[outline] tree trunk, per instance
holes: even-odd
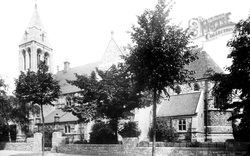
[[[111,119],[111,125],[113,130],[115,134],[115,139],[117,140],[115,140],[117,144],[118,142],[118,119]]]
[[[10,143],[11,139],[10,132],[10,127],[8,122],[5,124],[7,125],[8,135],[8,140]]]
[[[157,98],[156,93],[158,92],[154,91],[153,94],[153,116],[152,114],[153,120],[153,124],[152,122],[153,130],[153,136],[152,151],[152,156],[155,156],[155,149],[156,135],[156,109],[157,105],[156,104]]]
[[[44,117],[43,110],[43,106],[41,103],[40,107],[41,105],[41,109],[42,123],[42,156],[44,156],[44,151],[45,143],[45,139],[44,126]]]

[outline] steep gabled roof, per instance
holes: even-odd
[[[63,112],[62,110],[58,109],[54,111],[49,114],[45,117],[45,119],[44,123],[54,123],[54,118],[57,114],[59,117],[59,122],[67,122],[76,121],[79,119],[71,113],[69,112]]]
[[[21,40],[20,45],[31,41],[35,41],[40,43],[48,47],[49,48],[51,48],[51,46],[48,39],[47,34],[43,26],[37,9],[37,5],[35,5],[35,8],[33,12],[32,16],[28,25]]]
[[[95,71],[95,68],[98,68],[102,70],[106,70],[113,64],[117,64],[120,60],[121,62],[121,55],[124,55],[125,52],[121,50],[121,49],[115,41],[113,37],[113,33],[112,31],[112,35],[108,45],[104,53],[102,60],[97,62],[92,63],[77,67],[71,68],[66,72],[64,71],[63,70],[58,72],[55,76],[56,80],[58,80],[61,88],[62,94],[74,93],[80,91],[80,89],[67,83],[66,80],[75,80],[75,73],[79,74],[80,75],[87,74],[85,75],[90,75],[92,71]]]
[[[222,73],[224,72],[205,51],[198,51],[198,50],[194,52],[197,52],[198,59],[191,63],[187,66],[185,68],[189,70],[195,71],[195,73],[194,77],[197,79],[199,79],[206,78],[205,74],[207,74],[207,71],[211,69],[215,72],[218,73]]]
[[[84,75],[82,74],[90,75],[92,71],[95,71],[95,68],[99,66],[100,62],[95,62],[93,63],[87,64],[82,66],[71,68],[66,72],[64,70],[60,71],[55,75],[55,78],[58,82],[59,80],[59,86],[60,84],[62,94],[72,93],[80,91],[80,89],[75,86],[69,84],[66,80],[74,80],[76,79],[75,74],[76,72],[79,75]]]
[[[105,68],[112,66],[110,65],[115,64],[122,60],[121,56],[125,55],[126,52],[121,49],[116,42],[113,37],[114,33],[112,30],[111,34],[111,38],[107,47],[103,55],[100,66],[101,70],[102,68],[107,69]]]
[[[192,93],[191,93],[175,95],[170,96],[170,99],[164,99],[161,103],[161,105],[157,114],[157,117],[165,117],[178,116],[193,115],[196,113],[196,109],[198,105],[199,100],[201,95],[201,92],[194,92]]]

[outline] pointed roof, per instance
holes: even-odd
[[[198,105],[201,94],[201,92],[195,92],[191,93],[175,95],[171,95],[170,99],[164,99],[161,103],[161,105],[157,114],[157,117],[163,117],[178,116],[193,115],[196,113],[196,109]]]
[[[47,34],[43,26],[37,9],[37,5],[35,3],[35,7],[31,18],[27,27],[21,40],[20,45],[31,41],[35,41],[40,43],[48,47],[49,48],[51,48],[51,46],[48,39]]]
[[[41,22],[41,20],[37,9],[37,5],[35,3],[35,9],[34,10],[31,18],[27,28],[30,28],[34,27],[38,29],[44,30],[44,28]]]
[[[216,73],[222,73],[224,72],[215,62],[208,54],[207,52],[203,51],[196,50],[198,51],[194,51],[197,53],[198,59],[193,62],[191,62],[188,66],[184,67],[189,70],[195,71],[194,77],[197,79],[207,78],[206,77],[207,71],[211,70],[211,69]]]
[[[65,112],[60,109],[56,109],[58,110],[55,110],[46,116],[44,120],[44,123],[54,123],[54,118],[56,115],[59,116],[59,122],[67,122],[74,121],[78,121],[78,118],[71,113],[69,112]]]
[[[118,45],[114,39],[114,33],[112,30],[111,34],[111,38],[107,47],[105,51],[101,61],[101,66],[100,64],[101,68],[103,66],[109,66],[109,67],[113,64],[115,64],[121,60],[122,60],[121,57],[123,55],[125,55],[125,53]]]

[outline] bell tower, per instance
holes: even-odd
[[[23,36],[19,45],[19,71],[27,71],[28,69],[32,71],[37,71],[39,62],[41,61],[45,61],[48,66],[51,73],[53,73],[53,55],[52,50],[53,50],[50,44],[48,39],[47,34],[41,22],[38,12],[36,3],[35,6],[33,14],[28,25],[28,26],[24,32]]]

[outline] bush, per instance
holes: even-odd
[[[90,134],[90,138],[89,142],[92,144],[116,144],[117,142],[117,137],[116,139],[115,134],[109,124],[107,124],[101,121],[97,121],[92,127],[92,132]]]
[[[172,142],[177,140],[179,136],[179,135],[175,129],[170,127],[168,127],[165,125],[157,125],[156,128],[156,141],[163,141]],[[153,139],[153,130],[151,127],[149,131],[149,135],[151,142]]]
[[[131,121],[127,123],[122,124],[124,125],[123,126],[118,132],[122,137],[138,137],[141,133],[141,132],[138,127],[138,124],[135,122],[131,122]]]
[[[241,120],[241,121],[239,125],[233,124],[233,135],[235,140],[240,141],[249,141],[250,139],[250,127],[249,120],[244,118],[242,119]]]
[[[0,141],[7,142],[5,141],[9,141],[9,129],[7,125],[0,125]]]

